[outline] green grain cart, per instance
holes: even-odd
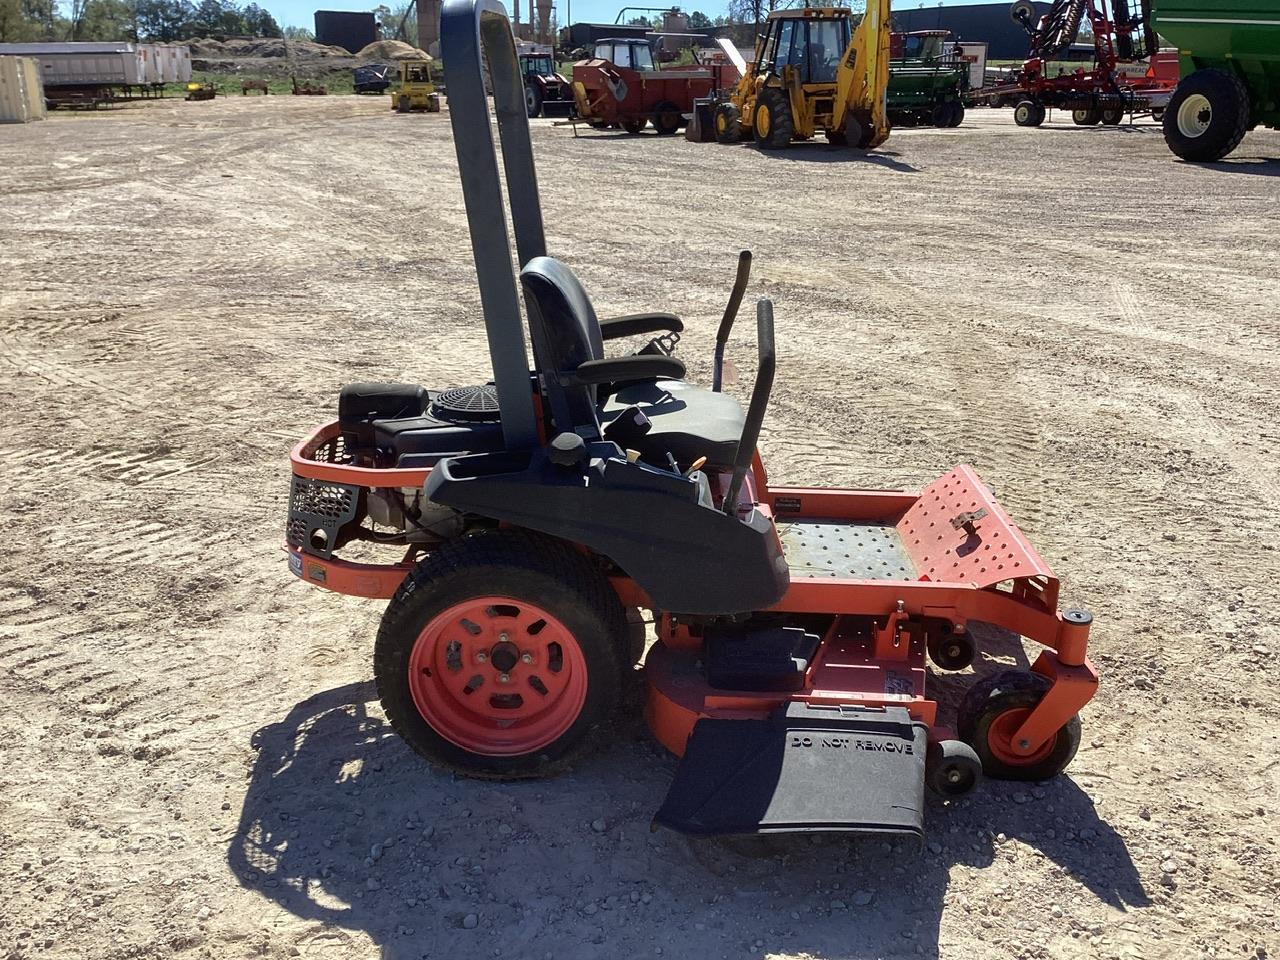
[[[1185,160],[1200,162],[1220,160],[1237,147],[1246,132],[1259,124],[1280,130],[1280,0],[1154,0],[1154,29],[1179,50],[1181,79],[1163,116],[1164,135],[1171,150]]]

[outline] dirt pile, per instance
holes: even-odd
[[[355,56],[359,60],[378,61],[416,59],[433,60],[426,52],[405,42],[397,40],[382,40],[370,44],[361,49]]]
[[[250,58],[283,58],[289,55],[301,60],[309,60],[329,58],[347,58],[352,55],[342,47],[317,43],[312,41],[289,41],[286,48],[286,41],[278,38],[236,38],[223,41],[209,38],[190,41],[192,57],[208,60],[220,60]]]

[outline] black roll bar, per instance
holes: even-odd
[[[511,451],[536,447],[538,440],[522,317],[503,204],[481,60],[488,62],[498,124],[508,198],[520,265],[545,254],[545,238],[521,77],[514,39],[505,8],[498,0],[446,0],[441,13],[441,48],[453,132],[506,448]]]

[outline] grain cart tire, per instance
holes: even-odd
[[[1121,108],[1105,108],[1100,111],[1100,121],[1103,126],[1117,126],[1122,122],[1124,115],[1124,110]]]
[[[718,143],[727,145],[737,143],[742,139],[741,120],[741,114],[738,108],[732,103],[722,103],[716,106],[713,116],[713,127],[715,139]]]
[[[676,105],[668,101],[662,101],[655,106],[652,119],[655,130],[660,136],[670,136],[677,132],[684,121],[682,113]]]
[[[525,91],[526,113],[529,118],[537,118],[541,113],[543,105],[543,94],[536,84],[526,84]]]
[[[1184,160],[1195,162],[1210,162],[1222,159],[1238,146],[1249,126],[1250,105],[1247,90],[1236,75],[1225,70],[1209,68],[1196,71],[1181,80],[1170,100],[1163,118],[1164,137],[1171,151]]]
[[[621,121],[620,125],[625,132],[632,135],[639,134],[645,127],[647,123],[647,119],[642,117],[635,119],[630,119]]]
[[[776,88],[764,88],[758,96],[753,119],[752,127],[756,143],[763,149],[776,149],[788,146],[793,138],[794,126],[789,104],[783,91]]]
[[[1039,749],[1026,757],[1013,753],[1011,737],[1053,684],[1048,678],[1029,672],[1005,670],[974,683],[965,694],[958,712],[957,725],[959,737],[972,746],[980,759],[985,775],[998,779],[1022,781],[1047,780],[1061,772],[1075,756],[1081,740],[1081,725],[1078,715],[1074,716]]]
[[[1031,100],[1021,100],[1014,109],[1014,117],[1016,125],[1024,127],[1038,127],[1043,123],[1045,116],[1045,107]]]
[[[932,110],[930,114],[930,125],[937,127],[948,127],[952,110],[950,102],[944,102],[936,105]]]
[[[585,557],[557,540],[521,531],[494,531],[448,542],[419,562],[395,595],[384,614],[375,645],[374,672],[379,699],[392,726],[423,758],[460,774],[489,779],[516,779],[551,774],[581,756],[618,706],[629,657],[626,613],[604,575]]]
[[[947,125],[948,127],[953,128],[959,127],[963,122],[966,112],[964,104],[960,101],[953,101],[951,113]]]
[[[1072,111],[1072,119],[1073,123],[1079,126],[1093,126],[1098,124],[1101,119],[1101,114],[1099,110],[1095,108],[1089,108],[1085,109],[1077,109]]]

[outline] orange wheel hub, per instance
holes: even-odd
[[[1022,754],[1014,751],[1013,737],[1032,711],[1028,706],[1010,709],[998,715],[989,726],[987,734],[988,747],[992,755],[1004,764],[1012,766],[1032,765],[1045,759],[1052,751],[1057,738],[1051,737],[1035,751],[1030,754]]]
[[[469,600],[442,611],[425,626],[415,642],[409,658],[409,687],[420,716],[440,735],[465,750],[488,756],[518,756],[545,748],[567,732],[581,713],[586,697],[588,679],[585,658],[572,633],[556,618],[537,605],[513,598],[492,596]]]

